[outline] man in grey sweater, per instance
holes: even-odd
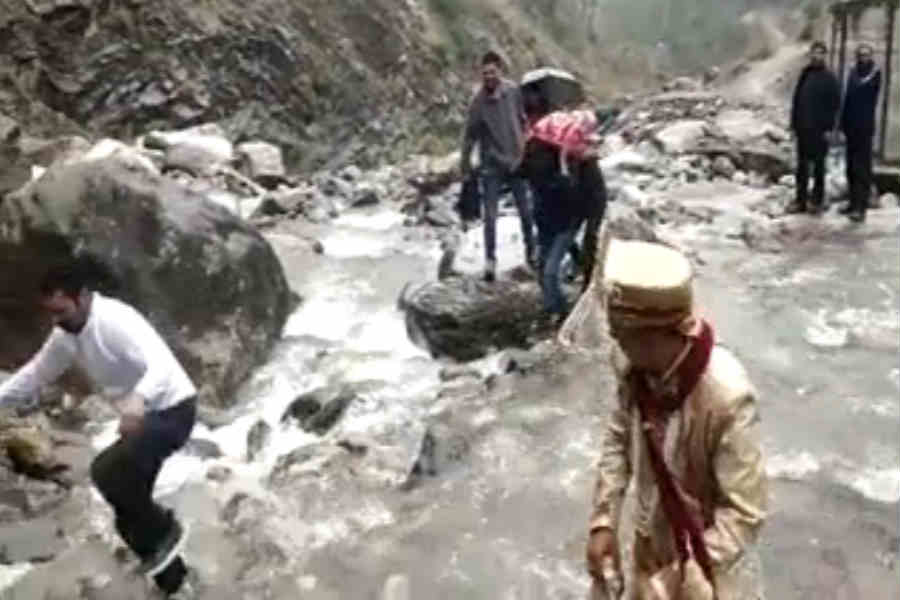
[[[525,180],[515,174],[520,164],[524,147],[525,133],[525,114],[521,92],[516,84],[502,77],[502,60],[497,53],[490,51],[482,57],[482,85],[470,105],[462,143],[461,170],[465,179],[471,176],[471,153],[476,142],[480,149],[484,209],[485,281],[494,281],[496,268],[496,223],[500,190],[504,182],[510,186],[519,213],[527,263],[534,265],[534,241],[533,222],[527,192]]]

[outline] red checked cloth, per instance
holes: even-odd
[[[582,158],[590,147],[590,136],[596,130],[598,123],[595,115],[592,111],[582,110],[574,111],[558,111],[550,113],[543,117],[533,124],[529,132],[529,138],[537,139],[554,145],[564,150],[574,158]]]

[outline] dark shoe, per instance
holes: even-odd
[[[179,557],[174,560],[160,573],[154,576],[154,580],[158,588],[169,598],[188,599],[192,599],[196,597],[189,582],[190,576],[190,572],[182,560]]]
[[[163,572],[178,555],[182,548],[187,536],[187,530],[173,516],[172,521],[172,525],[169,531],[161,541],[157,549],[149,556],[143,560],[142,571],[148,576],[154,576]]]
[[[824,212],[824,207],[822,203],[814,203],[809,205],[808,210],[808,214],[815,216],[821,216]]]
[[[785,211],[785,214],[802,214],[807,212],[807,204],[796,201],[788,206]]]
[[[496,278],[496,262],[493,258],[486,261],[483,278],[487,282],[494,282]]]
[[[851,214],[853,210],[851,203],[848,202],[842,206],[839,210],[839,214],[847,216]]]
[[[539,267],[539,259],[538,254],[535,250],[531,249],[526,249],[526,263],[532,270],[537,271]]]
[[[861,223],[865,221],[865,212],[861,211],[855,211],[848,214],[850,220],[856,223]]]

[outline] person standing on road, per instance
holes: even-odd
[[[873,59],[873,48],[867,44],[861,44],[857,49],[857,65],[850,71],[844,93],[844,100],[841,115],[841,128],[846,138],[846,172],[850,198],[848,204],[840,211],[852,220],[858,222],[864,222],[872,187],[872,158],[876,108],[881,86],[881,73]]]
[[[167,594],[174,594],[183,588],[188,571],[179,554],[185,538],[185,530],[170,511],[155,503],[152,494],[156,478],[165,460],[186,443],[194,425],[196,413],[195,386],[165,342],[150,324],[137,310],[118,300],[87,289],[93,277],[86,261],[75,261],[50,268],[40,287],[37,307],[49,317],[54,327],[38,353],[0,386],[0,406],[29,400],[43,387],[55,381],[74,364],[78,364],[120,412],[119,439],[99,454],[91,463],[91,479],[114,511],[116,528],[122,539],[142,561],[141,572],[154,578],[158,587]]]
[[[809,63],[802,71],[794,92],[790,120],[790,127],[796,139],[796,198],[786,211],[790,214],[801,213],[821,214],[824,208],[825,192],[826,158],[829,147],[829,138],[835,128],[840,101],[840,85],[836,77],[826,66],[827,46],[818,40],[812,44]],[[814,182],[811,202],[808,201],[810,165],[812,165]]]
[[[496,272],[496,223],[501,189],[505,184],[510,186],[520,217],[526,263],[533,267],[535,263],[534,228],[525,180],[515,174],[520,164],[524,147],[526,122],[522,96],[518,85],[502,77],[503,61],[496,52],[490,51],[481,58],[482,84],[471,103],[464,132],[461,155],[461,169],[464,179],[471,177],[471,154],[475,144],[479,145],[481,161],[480,166],[483,188],[483,217],[485,256],[484,279],[493,282]]]

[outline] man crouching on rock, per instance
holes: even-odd
[[[767,511],[767,483],[758,433],[758,416],[754,390],[743,367],[729,351],[715,344],[712,327],[693,313],[692,271],[689,261],[679,252],[657,244],[614,241],[609,248],[603,289],[607,299],[610,330],[622,353],[616,352],[619,394],[605,433],[594,497],[587,554],[588,568],[594,579],[594,598],[620,598],[624,587],[617,538],[624,495],[632,478],[635,483],[633,582],[628,598],[644,600],[755,600],[763,598],[761,568],[754,546]]]
[[[122,539],[141,559],[143,573],[154,578],[159,588],[168,594],[175,594],[186,580],[187,569],[179,554],[186,533],[171,511],[153,502],[152,492],[156,478],[165,460],[186,443],[194,424],[196,409],[194,385],[165,342],[144,317],[131,306],[86,288],[91,276],[84,260],[50,268],[40,287],[39,306],[50,318],[55,326],[39,352],[0,387],[0,405],[30,399],[42,386],[52,383],[76,362],[120,411],[119,439],[96,457],[91,466],[91,479],[115,512],[116,527]]]

